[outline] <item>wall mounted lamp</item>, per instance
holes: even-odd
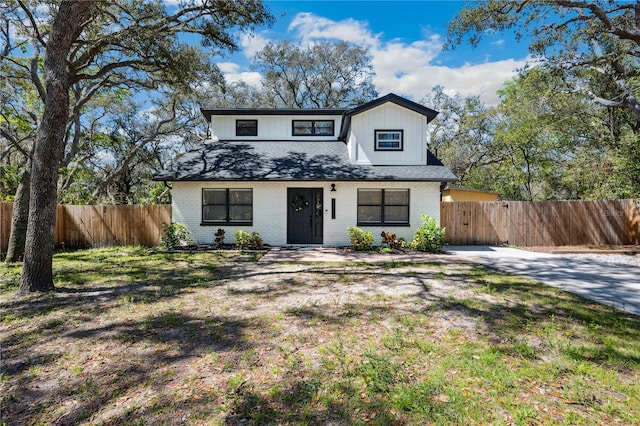
[[[335,188],[336,184],[335,183],[331,183],[331,190],[329,191],[333,192],[337,192],[336,187]]]

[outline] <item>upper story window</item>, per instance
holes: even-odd
[[[292,127],[292,136],[334,136],[334,120],[293,120]]]
[[[236,120],[236,136],[258,136],[258,120]]]
[[[253,215],[253,198],[252,189],[236,189],[224,188],[208,189],[202,189],[202,224],[252,225]]]
[[[403,151],[403,130],[375,130],[375,150],[380,151]]]

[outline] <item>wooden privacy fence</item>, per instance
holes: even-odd
[[[12,203],[0,203],[0,253],[5,253],[7,250],[8,241],[9,237],[11,222]]]
[[[534,202],[514,201],[479,202],[441,202],[441,226],[446,227],[446,241],[450,244],[466,245],[483,244],[500,244],[505,243],[523,246],[597,245],[617,245],[640,244],[640,200],[615,200],[611,201],[538,201]]]
[[[451,244],[499,244],[506,243],[523,246],[601,245],[640,244],[640,200],[617,200],[613,201],[549,201],[531,202],[509,201],[485,202],[441,202],[441,225],[446,227],[446,241]],[[171,205],[95,206],[58,205],[55,235],[56,246],[75,247],[97,247],[117,245],[133,245],[154,246],[159,244],[162,222],[171,223]],[[12,203],[0,203],[0,251],[6,252],[9,237]]]
[[[159,244],[161,235],[161,226],[163,222],[171,223],[171,205],[125,205],[113,206],[91,205],[58,205],[55,233],[55,245],[60,246],[78,248],[111,246],[118,245],[131,245],[154,246]],[[0,251],[6,252],[9,237],[12,203],[0,203]]]

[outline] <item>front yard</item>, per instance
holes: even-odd
[[[58,253],[54,262],[57,293],[16,297],[20,267],[0,266],[1,415],[3,424],[334,424],[640,424],[640,319],[531,281],[464,264],[414,264],[256,263],[254,256],[228,253],[151,253],[140,247]]]

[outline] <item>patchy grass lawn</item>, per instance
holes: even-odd
[[[261,264],[250,256],[227,253],[151,253],[138,247],[58,253],[54,262],[57,293],[16,297],[19,267],[0,266],[0,283],[2,368],[1,377],[1,413],[4,424],[381,424],[640,424],[640,319],[535,282],[464,264]]]

